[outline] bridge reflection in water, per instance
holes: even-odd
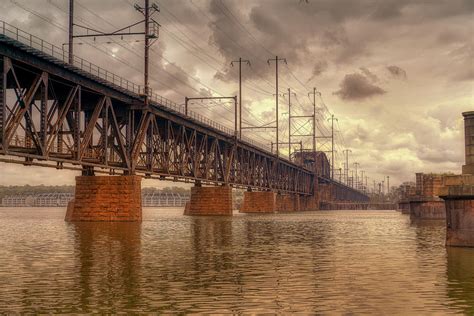
[[[233,217],[183,217],[180,211],[145,209],[143,223],[65,223],[62,219],[64,210],[31,208],[24,210],[0,208],[0,311],[71,313],[104,312],[199,312],[256,313],[260,312],[353,313],[383,313],[400,314],[425,312],[440,313],[472,313],[474,290],[473,269],[474,249],[444,249],[444,226],[428,226],[417,223],[413,224],[401,213],[385,211],[340,211],[255,215],[237,215]]]
[[[142,280],[141,275],[141,225],[134,223],[111,223],[106,224],[93,223],[72,223],[68,224],[74,236],[74,257],[76,262],[75,267],[76,285],[79,292],[76,298],[79,310],[86,306],[94,306],[98,309],[102,306],[107,305],[111,308],[132,308],[138,304],[141,296],[139,291]],[[88,312],[98,311],[92,309]],[[121,298],[119,303],[117,297]]]

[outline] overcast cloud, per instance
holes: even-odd
[[[229,64],[240,57],[251,60],[251,66],[243,65],[245,124],[271,124],[274,111],[275,63],[267,63],[268,58],[285,57],[288,64],[280,63],[280,93],[286,92],[289,87],[298,94],[291,114],[312,114],[312,98],[307,95],[315,86],[322,94],[322,99],[316,98],[318,109],[326,106],[338,119],[338,140],[336,168],[342,167],[342,149],[352,149],[351,162],[359,162],[372,180],[381,181],[383,176],[390,176],[393,184],[414,179],[414,172],[459,172],[464,160],[462,111],[474,110],[473,93],[474,68],[473,64],[474,0],[357,0],[194,0],[186,1],[165,0],[157,1],[162,11],[154,17],[161,23],[160,36],[152,51],[151,80],[155,91],[181,104],[186,96],[211,95],[236,95],[238,91],[238,69]],[[59,45],[67,41],[67,0],[5,0],[0,2],[0,19]],[[84,44],[75,46],[76,54],[141,84],[143,45],[139,38],[109,39],[83,40]],[[111,31],[140,19],[140,14],[133,9],[133,0],[76,0],[76,23]],[[0,184],[73,183],[73,172],[46,170],[39,168],[1,164],[2,175]],[[232,125],[232,110],[230,105],[194,104],[195,109],[227,125]],[[282,97],[280,105],[282,137],[288,133],[287,99]],[[328,112],[318,115],[320,135],[329,134]],[[311,125],[296,121],[292,130],[306,130]],[[256,137],[269,143],[273,135],[259,133]],[[328,143],[320,141],[321,149],[328,150]],[[149,180],[146,185],[157,185]]]

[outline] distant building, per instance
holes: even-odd
[[[6,207],[66,207],[69,201],[74,198],[74,193],[66,193],[50,192],[52,193],[30,194],[25,194],[9,195],[4,197],[1,202],[1,206]],[[142,194],[142,207],[184,207],[186,203],[190,198],[190,194],[186,193],[168,192],[159,191],[155,192]]]
[[[73,199],[74,195],[73,193],[43,193],[35,195],[34,206],[41,207],[63,207],[67,206],[68,202]]]
[[[51,192],[53,193],[29,194],[10,195],[3,197],[1,205],[5,207],[29,207],[33,206],[38,207],[54,207],[67,206],[67,204],[73,197],[73,193],[59,193]]]
[[[2,206],[9,207],[23,207],[32,206],[34,203],[34,195],[21,194],[19,195],[11,195],[5,196],[2,200]]]
[[[185,206],[186,202],[190,200],[190,193],[185,193],[165,192],[159,191],[157,192],[142,194],[142,207],[178,207]]]

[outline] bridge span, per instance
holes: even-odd
[[[305,209],[319,209],[320,189],[328,186],[330,199],[345,201],[365,201],[369,198],[361,192],[325,177],[305,162],[296,163],[275,155],[264,146],[248,138],[239,138],[237,132],[191,111],[184,115],[184,108],[169,100],[152,93],[144,96],[142,87],[76,56],[73,63],[69,65],[67,52],[39,38],[18,29],[4,22],[0,22],[0,153],[0,161],[82,171],[82,176],[76,178],[76,196],[68,211],[70,220],[141,220],[140,177],[195,183],[187,210],[188,214],[232,214],[232,187],[246,189],[247,211],[274,211],[280,208]],[[99,217],[95,214],[105,209]],[[102,172],[108,176],[96,176]],[[260,206],[263,196],[265,203]]]

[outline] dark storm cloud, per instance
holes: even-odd
[[[471,68],[466,68],[457,73],[453,78],[456,81],[473,81],[474,79],[474,70],[471,65]]]
[[[474,2],[470,0],[447,0],[427,1],[421,0],[417,1],[407,0],[385,0],[383,1],[369,1],[368,8],[371,17],[375,20],[389,20],[406,16],[411,18],[416,17],[421,17],[426,20],[450,17],[455,16],[468,15],[474,11]],[[412,23],[418,23],[421,21],[413,18]]]
[[[470,0],[446,0],[442,1],[417,1],[413,2],[409,1],[410,7],[412,10],[421,16],[426,19],[435,19],[452,17],[457,16],[467,16],[471,15],[474,11],[474,1]]]
[[[329,66],[327,61],[323,60],[316,62],[313,67],[311,76],[308,80],[308,82],[319,76],[325,72],[328,68]]]
[[[374,44],[379,45],[381,41],[386,41],[386,34],[399,23],[416,24],[436,22],[440,18],[465,15],[472,11],[474,1],[456,0],[435,1],[387,0],[382,1],[370,0],[353,1],[349,0],[323,0],[295,1],[277,0],[263,1],[249,3],[248,15],[242,12],[242,7],[236,6],[234,2],[225,1],[226,6],[235,5],[231,9],[244,26],[252,33],[257,40],[271,51],[285,57],[295,65],[302,65],[307,63],[306,52],[310,43],[327,49],[327,53],[332,63],[345,65],[355,62],[360,58],[370,56]],[[211,12],[216,18],[213,32],[215,36],[220,31],[215,28],[223,29],[226,25],[233,24],[232,18],[227,17],[221,12],[224,1],[214,0],[210,2]],[[370,21],[376,24],[370,29],[366,29],[364,36],[355,37],[345,29],[348,23],[359,20]],[[240,28],[235,26],[230,30],[235,42],[242,43],[241,35],[249,37]],[[219,47],[232,46],[227,38],[217,35],[216,43]],[[266,56],[268,52],[264,50],[255,43],[251,43],[254,53]],[[378,27],[382,22],[388,25]],[[232,57],[238,54],[238,49]]]
[[[379,79],[377,75],[372,72],[368,69],[364,67],[361,67],[360,69],[361,71],[370,81],[375,83],[375,82],[379,81]]]
[[[321,37],[323,46],[328,47],[339,45],[344,45],[348,44],[348,40],[346,32],[344,28],[339,26],[332,29],[325,30],[322,35]]]
[[[378,20],[383,20],[395,18],[401,16],[402,12],[402,8],[406,5],[406,1],[400,1],[402,0],[394,1],[386,0],[384,1],[380,1],[375,4],[375,8],[372,13],[371,17]]]
[[[182,68],[178,65],[174,63],[169,63],[164,65],[162,69],[164,73],[165,77],[169,82],[173,82],[171,86],[173,91],[178,91],[182,95],[196,95],[198,92],[192,87],[197,87],[200,85],[196,82],[192,82],[187,72]],[[201,92],[206,91],[205,96],[208,96],[209,94],[207,89],[202,89]]]
[[[407,78],[407,74],[405,70],[398,66],[394,65],[391,65],[386,67],[391,76],[400,79],[405,79]]]
[[[340,89],[332,94],[338,95],[341,99],[346,100],[361,100],[379,95],[382,95],[386,93],[386,91],[372,83],[368,77],[362,74],[358,73],[354,73],[345,75],[344,79],[340,84]]]
[[[224,59],[221,69],[215,72],[214,78],[226,82],[234,81],[238,79],[238,72],[234,67],[230,67],[230,63],[240,57],[251,60],[252,66],[251,71],[246,71],[242,79],[253,78],[259,78],[267,76],[270,72],[270,68],[266,63],[267,58],[272,58],[271,53],[265,51],[264,45],[266,44],[257,37],[259,33],[251,30],[248,21],[249,17],[242,14],[239,9],[238,3],[232,2],[222,2],[218,0],[212,0],[209,4],[209,10],[212,16],[212,20],[208,24],[210,31],[209,40],[209,44],[215,47],[219,53]],[[278,33],[282,32],[277,23],[273,21],[271,16],[264,15],[258,18],[264,29],[269,28]],[[252,31],[251,36],[246,31]]]
[[[444,45],[458,42],[462,41],[466,36],[464,35],[470,35],[468,34],[463,34],[463,29],[459,30],[457,29],[455,30],[445,29],[438,34],[437,39],[438,43]]]

